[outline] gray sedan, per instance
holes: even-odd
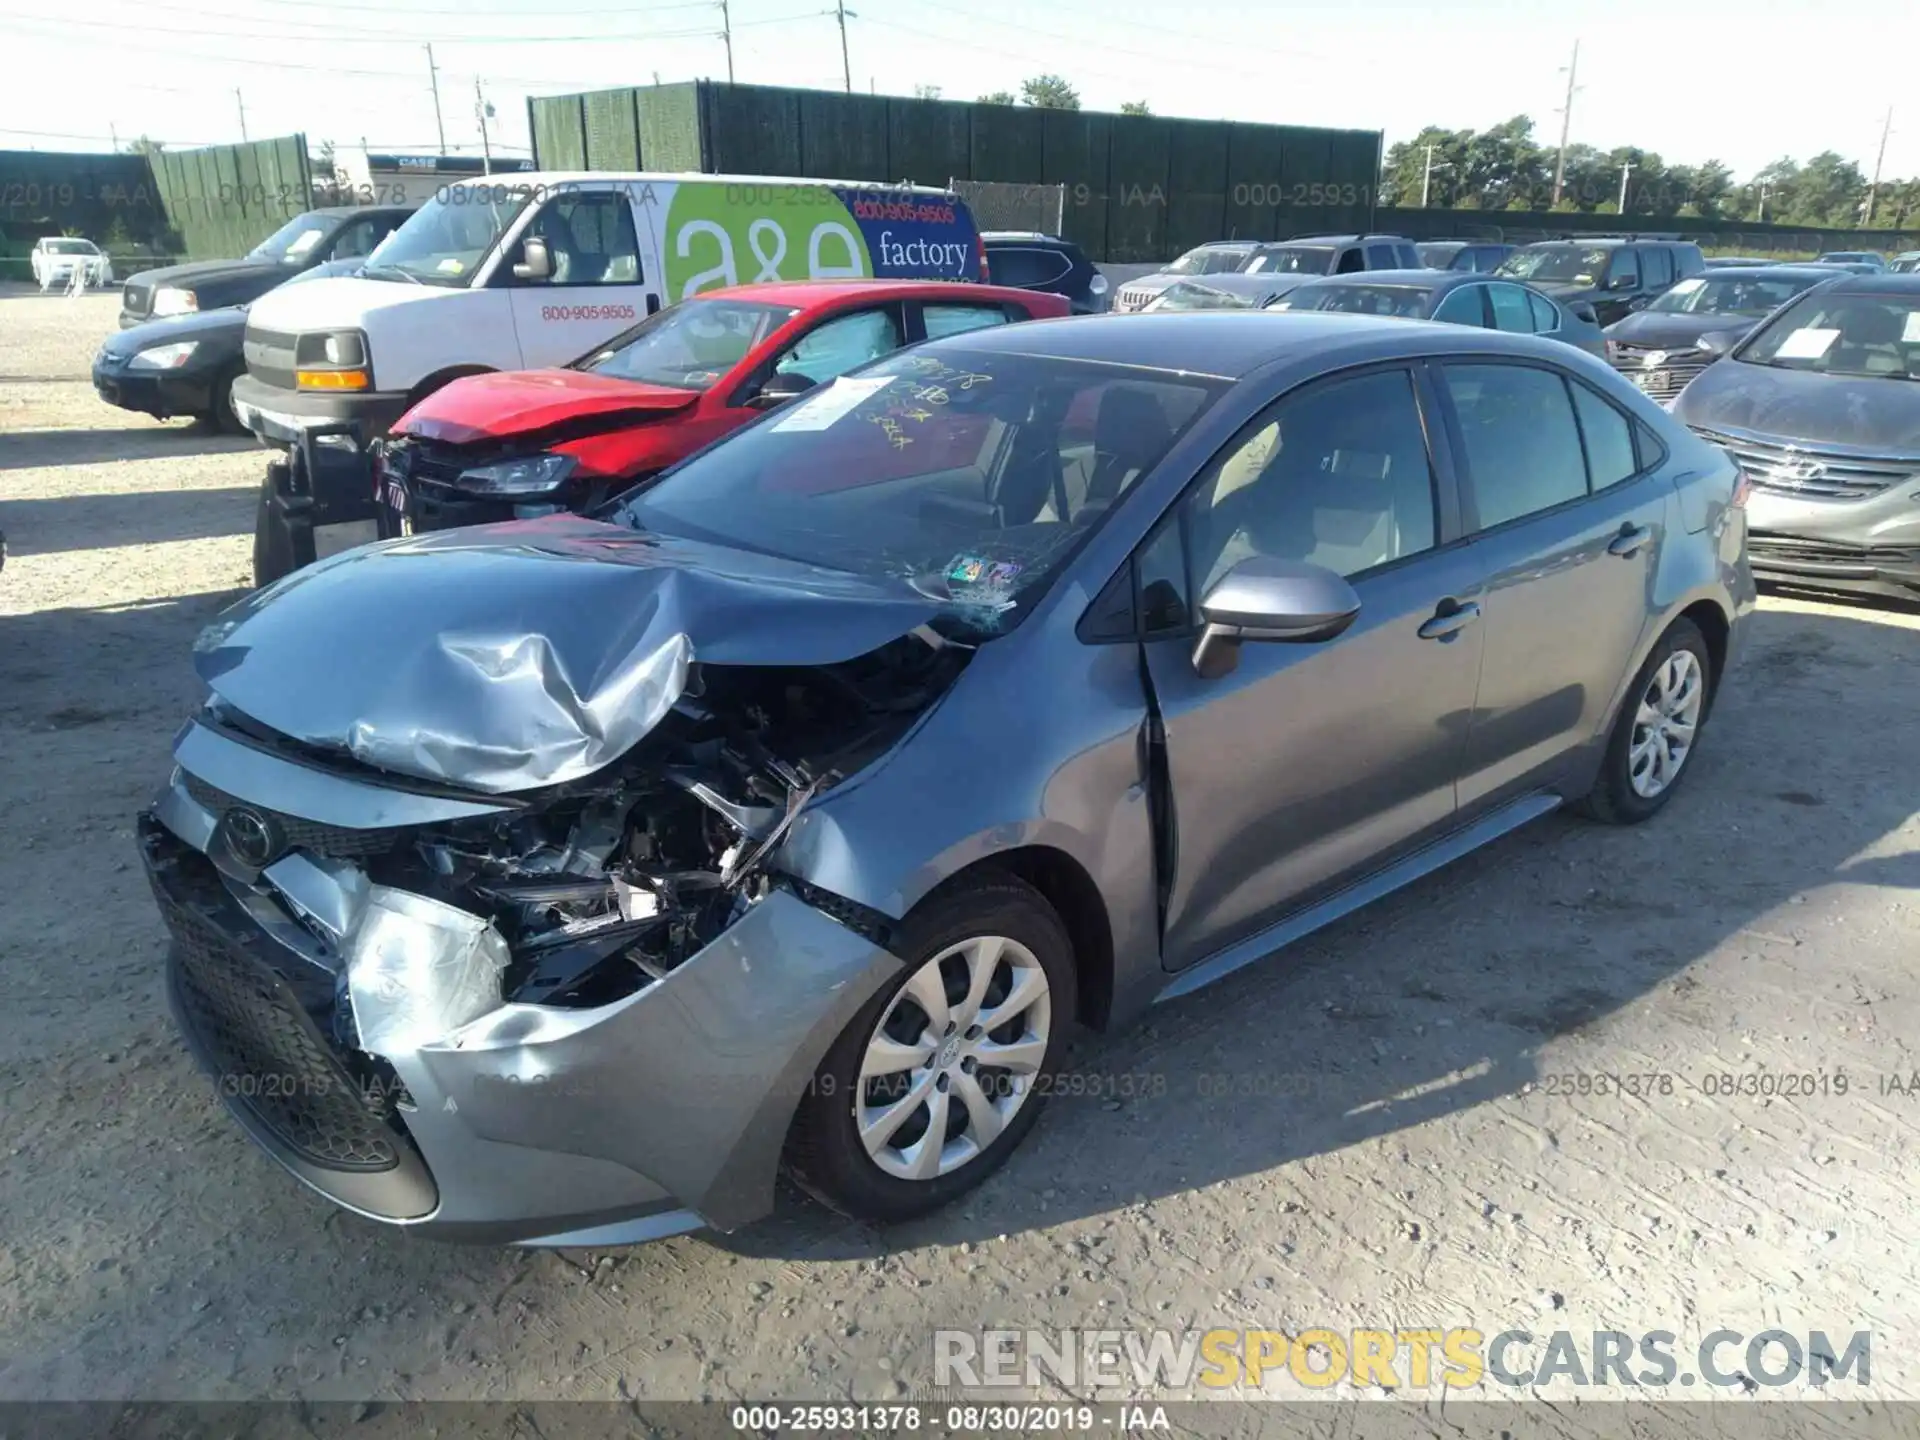
[[[1313,280],[1272,301],[1272,308],[1393,316],[1481,327],[1517,334],[1537,334],[1570,344],[1605,359],[1605,339],[1590,310],[1565,304],[1527,285],[1464,272],[1420,271],[1386,271]]]
[[[1651,818],[1685,780],[1753,602],[1737,468],[1598,361],[1567,346],[1481,329],[1321,314],[1088,317],[976,331],[900,351],[793,402],[616,501],[595,519],[564,515],[383,541],[304,569],[222,614],[195,646],[208,700],[175,740],[175,773],[138,824],[145,864],[173,939],[168,982],[179,1025],[244,1130],[294,1176],[359,1214],[444,1237],[601,1246],[766,1215],[781,1167],[847,1214],[893,1221],[954,1199],[994,1171],[1034,1126],[1073,1026],[1119,1027],[1566,803],[1612,823]]]

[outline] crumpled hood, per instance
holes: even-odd
[[[196,669],[220,699],[253,720],[300,742],[345,753],[373,767],[489,793],[505,793],[578,779],[615,760],[655,727],[685,691],[691,664],[810,666],[848,661],[916,629],[942,608],[909,586],[563,515],[381,542],[296,572],[224,611],[196,642]]]
[[[1850,377],[1779,368],[1724,359],[1707,367],[1681,392],[1672,413],[1686,424],[1712,429],[1728,426],[1787,444],[1827,446],[1894,457],[1920,454],[1920,382],[1890,377]]]
[[[700,398],[696,391],[652,385],[565,368],[481,374],[456,380],[423,399],[394,428],[394,434],[411,435],[458,444],[518,436],[580,421],[604,421],[609,428],[645,421],[688,408]]]
[[[1741,337],[1758,323],[1758,319],[1730,314],[1695,314],[1640,311],[1630,314],[1606,328],[1604,332],[1607,339],[1645,347],[1672,349],[1688,349],[1703,335],[1717,332]]]

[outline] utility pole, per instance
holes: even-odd
[[[110,139],[113,152],[117,154],[121,150],[117,138],[117,127],[110,121]]]
[[[1565,67],[1568,78],[1566,97],[1561,110],[1562,122],[1552,199],[1552,204],[1557,205],[1560,201],[1563,193],[1573,97],[1579,87],[1575,84],[1579,45],[1576,39],[1569,66]]]
[[[1765,224],[1768,182],[1763,180],[1759,182],[1757,223]]]
[[[1429,199],[1431,177],[1434,169],[1433,154],[1436,146],[1430,143],[1425,146],[1425,157],[1420,205],[1422,209],[1427,208]],[[1448,168],[1444,162],[1441,168]]]
[[[726,48],[728,81],[730,85],[734,83],[734,62],[731,42],[730,13],[728,0],[717,0],[722,16],[723,28],[721,35]]]
[[[1624,217],[1627,211],[1628,187],[1628,179],[1634,167],[1633,162],[1626,160],[1623,164],[1617,211]]]
[[[488,127],[488,121],[495,113],[494,108],[483,96],[480,78],[475,76],[475,112],[480,131],[483,153],[483,174],[491,175],[490,146]]]
[[[429,67],[430,82],[435,110],[440,153],[444,155],[447,149],[437,81],[437,68],[434,61],[431,44],[426,44],[425,48]]]
[[[843,64],[843,85],[846,93],[851,93],[850,67],[848,56],[846,25],[847,18],[854,13],[847,10],[843,0],[836,0],[836,15],[839,27]]]
[[[243,143],[248,139],[243,95],[240,88],[236,87],[234,91],[238,107],[240,130]]]
[[[1890,105],[1884,123],[1872,179],[1867,197],[1863,224],[1868,227],[1872,226],[1877,197],[1877,190],[1881,177],[1885,150],[1891,130],[1892,107]]]

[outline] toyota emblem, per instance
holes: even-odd
[[[1784,460],[1774,467],[1773,474],[1776,479],[1792,482],[1806,482],[1814,480],[1824,475],[1826,468],[1821,462],[1809,459]]]
[[[275,858],[282,844],[278,828],[270,818],[251,808],[237,807],[224,812],[222,828],[229,851],[246,866],[262,868]]]

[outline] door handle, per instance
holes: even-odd
[[[1432,617],[1421,625],[1417,632],[1420,638],[1446,641],[1480,619],[1480,610],[1477,603],[1454,604],[1450,602],[1443,602]]]
[[[1618,557],[1629,558],[1633,556],[1650,541],[1652,534],[1651,526],[1635,526],[1629,523],[1622,526],[1621,530],[1609,543],[1607,549],[1610,554]]]

